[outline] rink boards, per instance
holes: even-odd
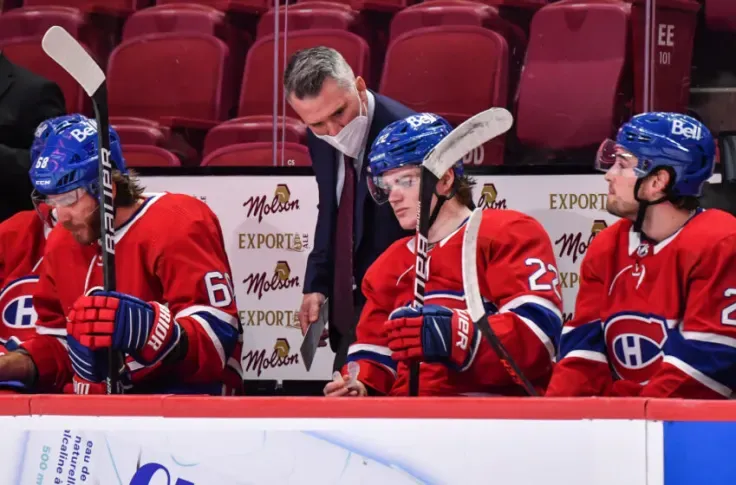
[[[295,398],[251,398],[55,396],[0,396],[0,452],[4,458],[0,470],[0,484],[76,484],[89,483],[135,485],[272,484],[375,484],[636,485],[732,484],[736,476],[736,462],[731,458],[736,440],[736,405],[729,402],[694,402],[635,399],[381,398],[353,399]]]

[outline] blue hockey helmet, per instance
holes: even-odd
[[[368,157],[368,186],[372,197],[379,204],[386,203],[389,194],[381,179],[381,175],[391,170],[409,165],[421,165],[425,156],[446,136],[452,131],[451,125],[441,117],[432,113],[419,113],[391,123],[382,130],[373,143]],[[456,180],[463,175],[463,163],[461,158],[454,166]]]
[[[45,120],[39,124],[35,131],[34,138],[30,151],[30,161],[35,162],[44,146],[48,137],[52,134],[70,125],[86,119],[87,118],[83,115],[76,113],[75,114],[65,115]]]
[[[636,115],[619,129],[616,140],[608,140],[601,145],[596,161],[597,169],[607,170],[615,164],[622,151],[636,158],[637,162],[634,171],[637,177],[641,179],[661,167],[670,167],[674,176],[670,189],[669,196],[700,196],[705,182],[712,176],[715,166],[715,141],[707,127],[696,119],[680,113],[653,112]]]
[[[94,196],[98,196],[98,145],[97,126],[95,120],[84,117],[82,120],[59,127],[47,137],[45,145],[36,159],[32,161],[30,176],[34,189],[35,195],[45,196],[63,194],[81,187]],[[114,129],[109,128],[110,144],[110,157],[116,168],[122,173],[127,173],[121,147],[120,139]]]

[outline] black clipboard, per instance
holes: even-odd
[[[327,298],[320,308],[317,320],[311,324],[309,326],[301,345],[300,350],[303,362],[307,371],[310,371],[322,334],[328,322],[328,300]]]

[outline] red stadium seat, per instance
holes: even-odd
[[[274,107],[273,98],[275,81],[278,87],[278,113],[282,113],[283,105],[282,101],[283,91],[282,87],[283,55],[280,51],[278,58],[278,67],[279,79],[274,80],[274,36],[270,35],[256,41],[249,51],[246,62],[241,91],[238,116],[272,114]],[[342,54],[357,76],[369,71],[369,48],[364,39],[350,32],[337,30],[315,30],[294,31],[288,35],[286,58],[300,49],[322,45],[334,48]],[[285,115],[295,117],[297,116],[287,103]],[[279,43],[279,50],[283,48],[285,36],[281,33]]]
[[[60,87],[65,99],[66,111],[70,113],[79,112],[89,112],[89,107],[88,99],[81,87],[68,73],[44,53],[41,46],[41,37],[13,39],[0,42],[0,51],[11,61],[47,79],[55,82]]]
[[[354,9],[359,11],[366,10],[389,13],[393,13],[401,10],[407,6],[409,2],[406,0],[335,0],[350,6]],[[311,3],[315,1],[321,2],[325,0],[297,0],[297,3]]]
[[[272,7],[273,2],[268,0],[158,0],[157,5],[164,5],[194,3],[211,6],[219,10],[230,12],[236,12],[248,14],[260,14],[265,12]]]
[[[253,116],[229,120],[217,126],[208,132],[204,142],[203,157],[222,147],[235,144],[273,141],[273,115],[263,115],[261,116]],[[277,140],[281,141],[283,136],[285,142],[306,144],[306,125],[293,118],[279,116],[277,124]]]
[[[123,41],[150,34],[165,33],[189,33],[211,35],[220,39],[229,47],[231,66],[228,70],[234,78],[230,81],[235,88],[240,85],[244,64],[246,52],[252,41],[248,33],[235,28],[227,18],[225,13],[210,6],[195,4],[172,4],[157,6],[145,9],[135,13],[126,21],[123,32]]]
[[[149,126],[142,124],[131,124],[130,120],[123,119],[125,124],[116,124],[111,121],[111,124],[118,134],[123,144],[138,145],[144,145],[163,146],[166,140],[166,136],[161,127],[155,126]]]
[[[624,116],[622,109],[631,96],[622,88],[627,61],[630,6],[623,3],[612,4],[608,3],[570,4],[564,2],[543,7],[534,17],[526,59],[519,86],[516,125],[518,140],[528,146],[550,150],[562,150],[587,147],[598,144],[612,133]]]
[[[51,6],[24,7],[15,9],[0,16],[0,41],[13,38],[28,37],[42,38],[49,27],[57,25],[62,27],[88,47],[98,62],[104,66],[111,49],[110,41],[107,33],[89,20],[89,16],[78,9],[73,7],[55,5]]]
[[[396,14],[391,22],[390,39],[394,40],[402,34],[419,28],[448,25],[469,25],[487,28],[503,35],[509,46],[510,94],[514,93],[523,62],[526,49],[527,37],[523,30],[518,26],[502,18],[497,8],[478,3],[456,0],[430,0],[410,6]]]
[[[279,8],[279,29],[283,31],[286,27],[291,32],[310,29],[333,29],[348,30],[360,35],[362,26],[357,12],[350,9],[343,9],[316,7],[310,7],[311,4],[306,4],[296,8],[292,6]],[[258,23],[256,38],[261,38],[274,33],[274,10],[272,9],[261,17]]]
[[[705,17],[708,28],[714,30],[719,31],[736,32],[736,3],[732,0],[705,0]]]
[[[111,54],[108,69],[108,96],[111,115],[145,118],[156,121],[171,117],[194,123],[222,121],[226,119],[234,101],[234,90],[231,84],[232,76],[229,71],[229,50],[223,42],[215,37],[201,34],[177,33],[153,34],[123,42]]]
[[[200,165],[205,166],[273,166],[273,142],[258,142],[232,145],[217,149],[206,157]],[[288,142],[284,144],[278,142],[277,163],[281,167],[284,160],[283,166],[307,167],[312,165],[307,146]]]
[[[508,60],[508,49],[506,41],[500,34],[481,27],[446,25],[416,29],[399,36],[389,45],[380,86],[380,92],[407,105],[414,110],[434,112],[446,118],[451,124],[456,125],[473,115],[490,107],[507,105]],[[503,139],[499,138],[484,148],[483,164],[502,164],[504,146]]]
[[[81,10],[87,12],[97,12],[125,16],[135,11],[150,6],[149,0],[25,0],[24,6],[39,6],[60,5],[79,8]]]
[[[132,145],[123,143],[122,148],[127,167],[135,168],[140,167],[162,167],[173,166],[177,167],[181,166],[180,160],[172,153],[160,147],[149,145]]]
[[[22,37],[42,37],[49,27],[56,25],[61,26],[70,33],[73,37],[78,38],[86,21],[85,15],[77,8],[55,5],[53,6],[31,7],[23,7],[15,9],[0,16],[0,40]]]

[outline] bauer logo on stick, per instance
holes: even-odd
[[[103,204],[105,208],[104,241],[106,250],[112,254],[115,252],[114,229],[113,194],[112,167],[110,161],[110,151],[103,148],[101,150],[103,170]]]

